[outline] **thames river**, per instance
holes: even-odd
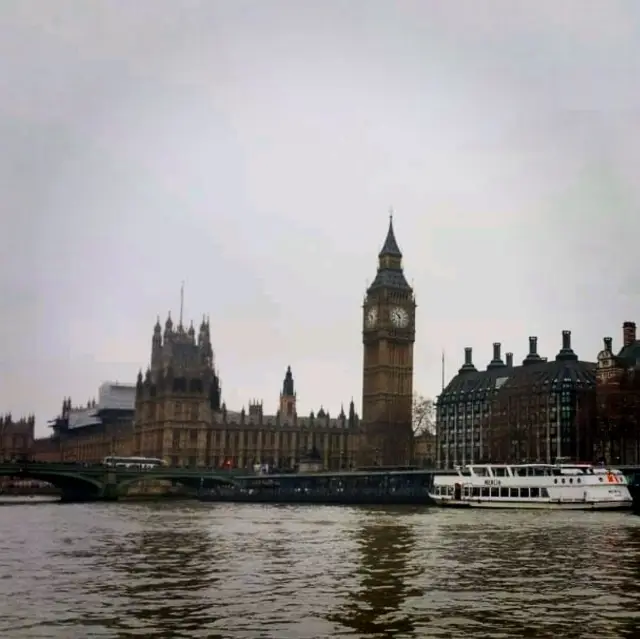
[[[0,506],[0,636],[10,638],[65,639],[149,637],[156,638],[286,638],[375,637],[491,637],[632,637],[640,625],[640,518],[628,513],[596,513],[452,511],[418,508],[359,508],[180,503],[44,504]]]

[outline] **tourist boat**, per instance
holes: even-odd
[[[475,464],[457,468],[455,473],[435,474],[429,496],[438,506],[492,508],[547,509],[588,510],[631,508],[632,500],[626,478],[621,471],[588,464]]]

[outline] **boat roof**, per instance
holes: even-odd
[[[549,467],[556,468],[561,467],[574,468],[578,467],[583,468],[593,467],[593,464],[578,462],[580,463],[563,463],[559,464],[545,463],[476,463],[466,464],[463,466],[457,466],[460,468],[476,467],[491,468],[501,467],[524,468],[533,467],[531,468]]]

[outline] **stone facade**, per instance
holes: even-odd
[[[363,306],[363,398],[362,403],[363,437],[359,453],[360,466],[401,466],[410,464],[413,456],[412,408],[413,404],[413,348],[415,340],[415,316],[416,304],[412,289],[406,281],[402,267],[402,256],[395,237],[391,218],[387,235],[379,256],[378,269],[374,280],[367,290]]]
[[[192,466],[250,468],[257,464],[267,464],[274,468],[293,469],[312,452],[320,456],[324,468],[333,469],[353,467],[358,443],[359,421],[352,401],[347,415],[342,409],[338,416],[332,418],[323,408],[305,418],[297,414],[293,375],[290,366],[286,371],[279,399],[279,408],[273,415],[265,414],[262,402],[252,401],[247,410],[230,411],[222,401],[220,381],[215,367],[208,320],[202,320],[197,339],[193,325],[186,331],[181,322],[175,328],[169,316],[163,333],[159,322],[155,326],[152,341],[151,364],[145,373],[139,372],[136,388],[135,417],[133,433],[133,452],[137,455],[162,458],[173,466]]]
[[[33,415],[18,420],[14,420],[11,414],[7,414],[0,418],[0,459],[7,460],[18,459],[30,456],[33,447],[34,437],[35,418]]]

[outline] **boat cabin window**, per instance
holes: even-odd
[[[508,476],[507,468],[505,467],[493,467],[493,473],[495,477],[504,477]]]
[[[471,471],[472,471],[474,475],[481,477],[489,476],[488,468],[484,467],[474,466],[475,467],[471,467]]]
[[[464,469],[460,469],[460,474],[465,477],[470,477],[471,475],[471,473],[469,469],[465,468]]]
[[[530,497],[533,498],[538,498],[540,495],[540,489],[537,487],[531,487],[530,490]]]

